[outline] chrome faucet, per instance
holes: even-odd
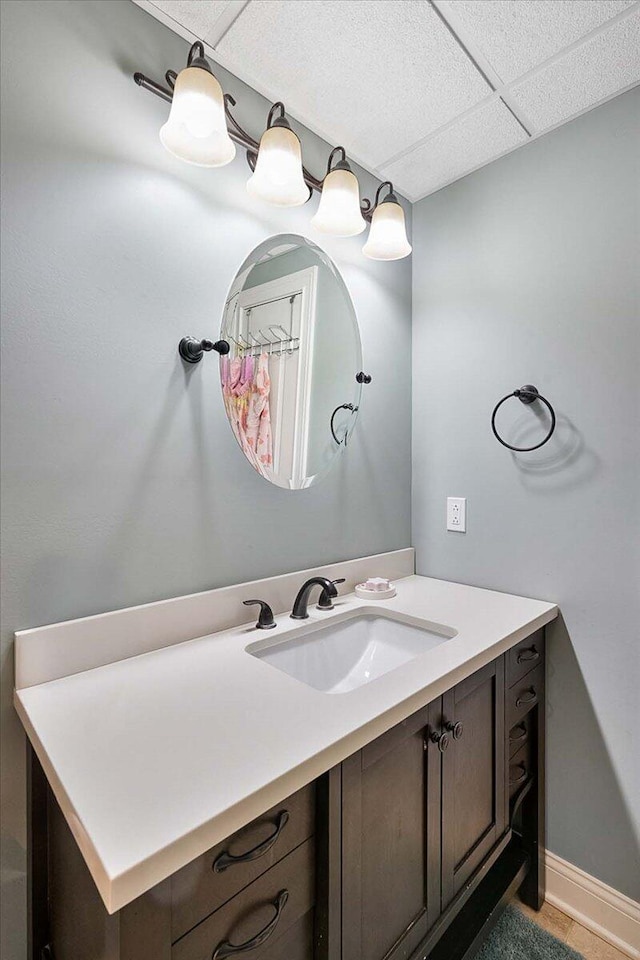
[[[326,601],[323,604],[323,609],[331,609],[331,605],[330,600],[338,596],[338,592],[334,582],[324,577],[312,577],[303,584],[296,597],[290,617],[296,619],[307,619],[309,615],[307,609],[309,600],[309,596],[314,586],[319,585],[322,589],[321,598]]]

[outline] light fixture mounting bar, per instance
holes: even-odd
[[[228,131],[230,138],[245,149],[247,153],[247,161],[251,169],[254,170],[260,143],[243,129],[233,115],[230,108],[237,105],[234,97],[227,93],[224,97],[224,104],[225,114],[229,122]],[[135,72],[133,78],[137,85],[165,101],[171,103],[173,99],[173,91],[169,86],[165,87],[140,72]],[[322,193],[323,180],[315,177],[307,168],[303,166],[303,177],[305,182],[310,189]],[[361,203],[361,212],[364,219],[370,222],[373,214],[373,207],[369,198],[362,198]],[[175,71],[168,70],[165,76],[169,84],[170,79],[175,80]],[[337,147],[332,151],[331,158],[337,150],[341,150],[344,158],[346,154],[343,147]]]
[[[154,94],[167,102],[171,103],[173,99],[173,94],[171,90],[166,88],[142,74],[141,72],[135,72],[133,76],[135,82],[144,89]]]

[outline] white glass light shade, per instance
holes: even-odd
[[[378,204],[373,214],[368,240],[363,248],[364,255],[371,259],[380,260],[394,260],[404,258],[413,251],[406,234],[404,211],[399,203],[386,200]]]
[[[217,79],[208,71],[199,67],[187,67],[177,74],[169,118],[160,131],[160,139],[164,147],[172,154],[189,163],[209,167],[223,166],[233,160],[236,150],[227,130],[222,89]]]
[[[324,180],[319,207],[311,222],[314,227],[321,232],[340,237],[352,237],[364,231],[366,224],[361,212],[358,180],[350,170],[336,169],[327,174]]]
[[[247,184],[247,191],[251,196],[279,206],[300,206],[309,199],[310,191],[303,178],[300,142],[292,130],[285,126],[274,125],[266,130],[261,139],[255,169]]]

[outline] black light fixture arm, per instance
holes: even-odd
[[[173,98],[172,90],[164,87],[144,75],[140,72],[135,72],[133,78],[137,85],[159,97],[167,102],[171,103]]]
[[[380,195],[382,191],[385,187],[389,187],[389,193],[385,199],[385,200],[389,200],[391,197],[395,202],[395,195],[393,191],[393,183],[390,181],[385,181],[380,184],[376,192],[375,201],[376,208],[380,202]]]
[[[259,143],[250,136],[239,124],[231,112],[230,106],[236,106],[236,99],[230,94],[226,93],[224,96],[224,105],[226,118],[231,124],[233,128],[229,130],[229,134],[232,140],[244,147],[247,151],[253,153],[256,157],[259,147]]]
[[[190,48],[186,65],[191,66],[195,59],[205,59],[204,44],[200,41],[195,41]]]
[[[327,168],[327,176],[332,170],[332,166],[334,158],[337,154],[341,154],[341,158],[333,169],[338,169],[342,165],[346,165],[347,161],[346,152],[344,146],[336,146],[331,152],[328,159]]]
[[[267,124],[267,129],[268,129],[275,125],[278,125],[278,121],[287,125],[288,127],[288,123],[286,120],[285,111],[285,107],[283,103],[277,100],[271,107],[268,115]],[[278,110],[280,115],[278,116],[275,115]]]
[[[253,171],[260,143],[243,129],[232,114],[230,108],[236,106],[236,100],[229,94],[224,94],[224,104],[225,114],[229,123],[228,132],[232,140],[244,148],[247,153],[247,162]],[[167,70],[165,74],[166,88],[140,72],[135,72],[133,78],[137,85],[165,101],[171,104],[177,75],[175,70]],[[378,203],[382,189],[388,186],[390,193],[386,199],[396,200],[393,190],[393,183],[386,181],[378,187],[374,204],[367,198],[361,199],[361,212],[365,220],[370,221],[374,210]],[[204,46],[201,41],[196,41],[190,48],[186,65],[211,70],[205,56]],[[284,104],[280,100],[270,107],[266,128],[276,125],[288,125],[285,114]],[[333,149],[329,157],[327,173],[336,168],[348,169],[345,147],[339,146]],[[317,178],[303,165],[303,175],[306,183],[312,191],[321,192],[324,178]],[[336,153],[341,153],[341,158],[336,165],[332,166]]]

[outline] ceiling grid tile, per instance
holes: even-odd
[[[510,83],[602,25],[613,17],[634,6],[636,0],[452,0],[441,5],[450,10],[461,27],[493,68],[503,84]]]
[[[453,124],[404,157],[384,167],[381,173],[398,183],[412,202],[442,187],[527,141],[527,135],[500,99],[496,98],[464,119]]]
[[[640,77],[640,11],[636,11],[608,28],[529,78],[511,87],[511,96],[532,120],[538,130],[542,131],[568,119],[637,82]]]
[[[218,49],[230,60],[242,65],[243,80],[260,82],[273,89],[280,89],[292,116],[304,123],[307,117],[316,129],[324,131],[329,141],[344,144],[348,151],[367,158],[370,166],[377,167],[385,158],[421,138],[489,94],[489,87],[426,0],[313,0],[263,0],[250,4],[225,36]]]
[[[246,6],[251,0],[135,0],[135,2],[153,15],[157,11],[174,21],[178,25],[186,26],[194,36],[213,47],[217,44]]]

